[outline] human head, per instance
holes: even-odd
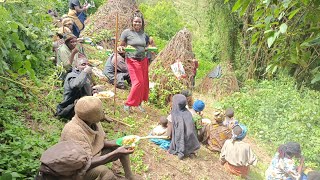
[[[140,20],[140,24],[141,22],[140,26],[142,27],[140,27],[143,32],[144,30],[145,24],[143,15],[142,14],[138,9],[137,11],[135,11],[131,19],[131,30],[136,30],[136,27],[137,29],[139,25],[137,20],[141,19]]]
[[[77,37],[71,33],[68,33],[64,35],[64,37],[65,43],[70,50],[72,50],[76,47],[77,41]]]
[[[247,128],[246,126],[242,124],[237,124],[239,125],[234,126],[232,130],[232,139],[235,140],[240,140],[240,141],[244,139],[247,133]]]
[[[186,106],[187,100],[185,96],[181,94],[177,94],[173,96],[172,101],[172,112],[176,112],[181,111],[186,109]]]
[[[79,118],[87,123],[91,124],[92,123],[96,123],[104,119],[104,115],[103,110],[102,103],[100,99],[96,97],[92,96],[85,96],[81,98],[77,101],[77,102],[74,109],[75,109],[75,115],[79,117]]]
[[[193,107],[192,105],[193,109],[197,112],[199,112],[203,111],[204,107],[205,109],[205,103],[204,102],[200,100],[196,100],[193,105]]]
[[[164,127],[167,127],[168,121],[166,117],[165,116],[161,116],[159,120],[159,124]]]
[[[39,170],[40,174],[37,175],[36,179],[60,179],[57,177],[73,177],[77,179],[83,176],[90,167],[91,163],[91,158],[90,156],[83,147],[74,141],[70,140],[66,141],[62,141],[54,145],[45,151],[42,155],[40,159],[41,165]]]
[[[226,117],[231,118],[235,117],[234,116],[234,112],[233,108],[227,108],[225,112]]]
[[[288,142],[288,143],[280,145],[278,149],[280,159],[281,158],[285,158],[283,157],[289,158],[296,157],[300,158],[301,154],[301,151],[300,144],[295,142]]]
[[[192,91],[191,91],[187,89],[186,90],[182,90],[181,93],[183,95],[187,98],[187,105],[190,107],[192,107],[193,103]]]
[[[84,70],[88,64],[88,60],[86,56],[83,54],[79,53],[78,56],[78,58],[76,64],[76,68],[80,71]]]
[[[224,118],[223,112],[222,112],[218,110],[214,112],[214,120],[219,124],[223,122]]]

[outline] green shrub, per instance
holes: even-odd
[[[319,168],[320,166],[320,146],[316,145],[320,143],[320,132],[319,123],[320,111],[319,107],[320,103],[319,97],[320,93],[315,91],[304,88],[299,92],[295,87],[295,85],[291,79],[257,82],[251,80],[246,82],[240,93],[236,93],[230,97],[224,99],[222,103],[224,107],[235,107],[235,117],[245,124],[249,127],[249,133],[258,139],[263,143],[270,147],[270,152],[274,153],[280,144],[290,141],[296,141],[302,145],[302,151],[306,158],[307,165]]]

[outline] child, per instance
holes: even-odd
[[[250,147],[250,145],[242,141],[245,137],[247,132],[247,130],[246,126],[245,126],[241,124],[234,126],[232,130],[232,139],[230,139],[226,140],[221,150],[220,159],[226,170],[235,175],[245,178],[248,176],[249,172],[249,166],[252,165],[256,165],[257,161],[257,159],[252,150]]]
[[[225,117],[226,115],[224,122],[223,120],[223,125],[231,129],[236,125],[238,125],[238,121],[235,119],[234,118],[234,110],[231,108],[227,108],[225,112]]]
[[[159,125],[154,128],[151,133],[151,135],[156,136],[161,136],[166,134],[167,133],[167,129],[168,121],[166,117],[165,116],[161,116],[159,120]]]
[[[204,102],[200,100],[196,100],[193,105],[192,107],[193,108],[188,110],[191,112],[193,121],[195,122],[196,129],[201,129],[202,127],[202,119],[203,115],[202,111],[203,111],[205,107],[205,103]]]

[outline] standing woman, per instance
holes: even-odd
[[[126,52],[126,60],[131,81],[132,85],[130,93],[124,106],[124,110],[128,112],[130,111],[131,106],[139,106],[140,111],[145,112],[141,105],[142,101],[148,101],[149,91],[148,66],[148,59],[145,54],[146,49],[147,45],[147,36],[144,31],[144,20],[143,16],[140,11],[136,11],[132,18],[132,24],[131,28],[123,31],[120,37],[120,45],[118,48],[119,53],[124,52],[124,47],[129,45],[135,48],[135,52]]]

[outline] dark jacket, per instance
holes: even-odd
[[[81,72],[75,69],[72,72],[68,73],[65,79],[64,84],[64,99],[57,107],[57,111],[56,115],[63,118],[71,119],[74,115],[74,101],[84,96],[88,96],[92,95],[91,81],[90,80],[89,75],[85,72],[83,71]]]

